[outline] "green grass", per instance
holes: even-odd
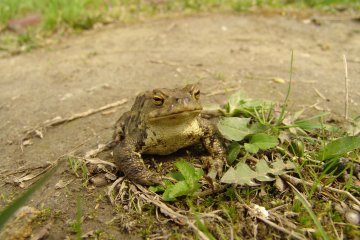
[[[93,24],[99,20],[99,16],[106,13],[106,6],[102,0],[29,0],[25,1],[21,0],[1,0],[0,11],[0,22],[5,24],[10,20],[14,18],[19,18],[31,14],[41,14],[42,18],[42,29],[52,31],[63,26],[67,26],[76,29],[87,29],[91,28]]]
[[[29,188],[0,212],[0,232],[4,226],[8,221],[16,212],[19,209],[23,206],[24,206],[31,196],[41,188],[50,178],[56,171],[57,170],[57,166],[56,166],[50,170]]]
[[[323,11],[336,12],[336,6],[348,7],[360,11],[360,1],[356,0],[248,0],[170,0],[156,1],[134,0],[25,0],[0,0],[0,50],[6,50],[13,53],[18,53],[31,50],[40,46],[44,43],[44,38],[52,37],[55,34],[66,34],[73,32],[79,32],[93,28],[95,24],[106,24],[110,22],[120,22],[127,23],[137,21],[141,19],[159,16],[166,14],[177,13],[185,14],[201,12],[240,12],[259,9],[285,9],[289,8],[298,10],[313,8]],[[29,27],[18,34],[7,31],[3,32],[10,20],[19,19],[35,14],[41,16],[41,23],[35,26]],[[223,80],[223,74],[216,77],[220,80]]]
[[[164,1],[157,3],[149,1],[131,0],[50,0],[0,0],[0,22],[5,25],[9,20],[22,17],[34,13],[41,14],[43,19],[42,24],[43,29],[49,31],[53,31],[63,27],[69,27],[75,29],[88,29],[92,27],[94,23],[103,21],[108,17],[121,18],[125,15],[138,14],[142,13],[153,14],[178,11],[197,11],[220,10],[226,10],[243,11],[255,7],[276,7],[278,8],[292,6],[297,7],[326,8],[330,9],[337,5],[348,6],[356,9],[360,9],[360,2],[357,0],[303,0],[299,1],[291,0],[231,0],[227,1],[223,0],[180,0]]]
[[[71,224],[71,228],[72,230],[76,235],[76,240],[81,240],[82,232],[82,216],[81,201],[81,197],[82,196],[78,195],[76,201],[76,213],[74,222]]]

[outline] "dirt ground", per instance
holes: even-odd
[[[130,107],[137,92],[158,87],[174,87],[195,82],[201,83],[204,105],[223,103],[229,93],[225,91],[216,95],[217,91],[238,88],[251,97],[280,101],[285,98],[289,73],[291,50],[294,49],[294,71],[290,105],[291,109],[296,110],[316,104],[316,108],[342,114],[344,110],[344,69],[342,55],[346,53],[350,83],[351,116],[360,115],[360,22],[319,15],[316,21],[280,16],[204,14],[200,16],[176,17],[154,20],[127,26],[112,25],[65,39],[60,43],[24,54],[0,58],[0,191],[2,195],[0,206],[23,190],[13,180],[44,165],[73,150],[83,152],[109,140],[112,133],[112,126],[121,113]],[[84,219],[83,233],[100,228],[119,239],[125,236],[121,224],[109,223],[116,214],[106,198],[106,187],[86,190],[82,187],[81,179],[75,177],[64,162],[55,175],[28,204],[40,209],[50,209],[50,215],[44,223],[51,223],[50,239],[63,239],[67,236],[73,237],[68,222],[75,219],[76,195],[82,196],[82,215],[92,215]],[[112,113],[94,115],[52,128],[45,132],[43,139],[32,139],[32,144],[21,149],[19,144],[25,131],[57,116],[67,117],[76,113],[99,107],[125,98],[129,101]],[[66,182],[72,180],[65,188],[55,189],[55,184],[61,179]],[[24,182],[25,188],[30,182]]]

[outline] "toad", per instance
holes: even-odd
[[[116,145],[114,149],[114,154],[115,162],[119,168],[129,180],[144,185],[152,185],[161,183],[161,176],[144,165],[142,154],[168,155],[178,150],[201,142],[213,159],[208,172],[208,176],[214,178],[222,172],[223,165],[226,159],[225,154],[225,150],[217,134],[216,127],[208,120],[201,117],[200,115],[202,108],[200,101],[200,91],[197,85],[192,84],[179,89],[178,88],[172,89],[161,88],[148,91],[142,93],[137,96],[131,110],[123,114],[116,123],[115,127],[114,138]]]

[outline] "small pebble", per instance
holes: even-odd
[[[345,213],[345,217],[347,221],[348,222],[355,225],[359,225],[360,223],[360,215],[357,211],[353,210],[349,210]]]
[[[90,181],[93,185],[97,187],[101,187],[107,185],[108,183],[105,177],[106,176],[100,175],[98,176],[96,176],[90,179]]]

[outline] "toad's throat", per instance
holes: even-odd
[[[201,109],[195,109],[193,110],[189,110],[174,112],[172,112],[168,114],[162,114],[151,116],[149,118],[150,121],[155,121],[167,119],[180,119],[188,117],[195,116],[201,113]]]

